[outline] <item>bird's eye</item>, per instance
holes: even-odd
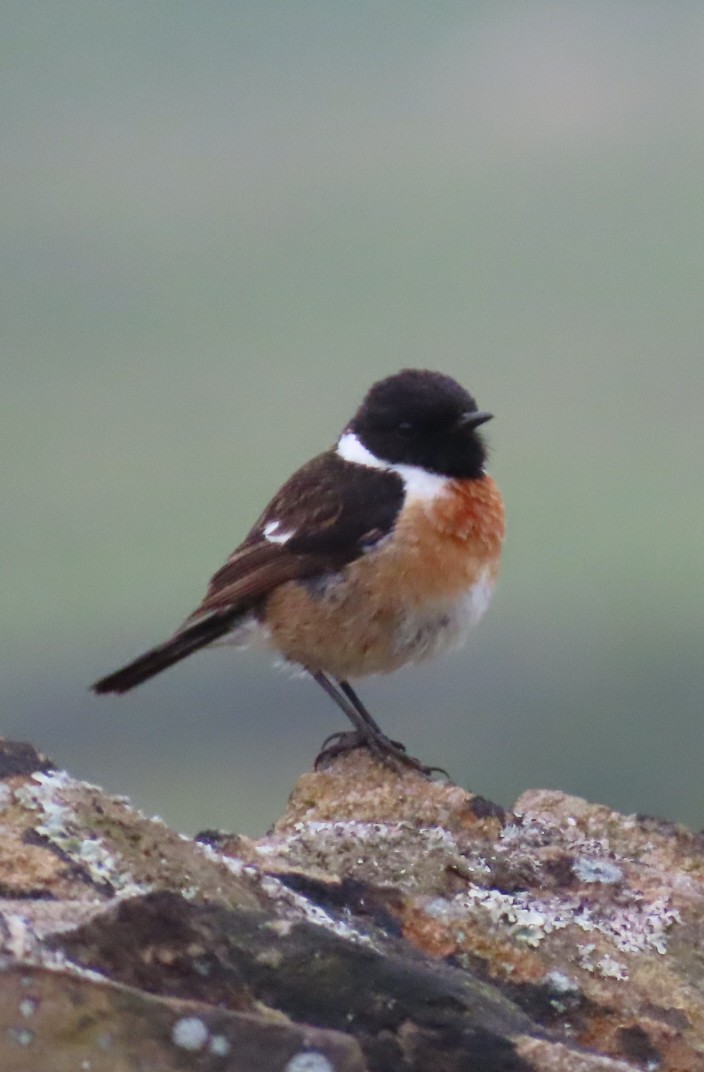
[[[400,422],[397,426],[397,431],[403,438],[408,438],[414,435],[415,431],[414,425],[410,422]]]

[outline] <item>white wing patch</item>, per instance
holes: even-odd
[[[406,503],[415,500],[430,502],[445,493],[450,482],[446,477],[428,471],[418,466],[388,463],[378,458],[364,446],[353,432],[345,432],[340,438],[336,450],[337,454],[346,461],[372,468],[395,472],[400,476],[404,484],[406,495]]]
[[[281,523],[277,520],[273,520],[266,524],[263,531],[263,535],[269,542],[282,545],[287,543],[290,538],[295,534],[295,530],[287,530],[279,531]]]

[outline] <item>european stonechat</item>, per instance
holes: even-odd
[[[488,607],[497,574],[504,529],[503,503],[496,485],[485,470],[486,450],[478,428],[491,418],[453,378],[427,370],[404,370],[373,385],[334,446],[297,470],[270,502],[250,532],[212,579],[203,601],[171,638],[93,685],[95,693],[123,693],[203,647],[222,642],[245,646],[256,637],[289,662],[306,670],[352,722],[355,731],[333,734],[325,743],[317,761],[362,744],[389,765],[431,771],[384,734],[348,683],[350,678],[391,671],[460,645]]]

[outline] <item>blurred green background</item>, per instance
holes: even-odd
[[[370,382],[403,366],[432,367],[457,376],[493,414],[491,468],[506,495],[509,531],[502,579],[490,613],[463,654],[362,684],[361,692],[388,732],[474,790],[508,805],[524,787],[553,786],[616,806],[702,824],[703,587],[702,406],[704,394],[704,6],[700,3],[401,0],[92,2],[4,0],[1,18],[3,439],[2,732],[33,741],[77,774],[121,793],[187,831],[215,825],[256,834],[277,816],[295,779],[342,719],[316,686],[272,670],[267,657],[223,651],[201,654],[122,699],[90,696],[87,684],[171,632],[202,596],[205,583],[291,468],[333,441]]]

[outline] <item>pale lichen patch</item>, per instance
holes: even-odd
[[[601,858],[591,858],[583,855],[576,858],[572,864],[572,869],[577,878],[581,881],[588,884],[594,883],[613,884],[621,881],[624,876],[623,869],[610,860]]]
[[[232,1049],[231,1044],[227,1038],[221,1034],[216,1034],[211,1037],[208,1046],[209,1052],[215,1056],[224,1057],[228,1055]]]
[[[32,1044],[35,1039],[35,1034],[27,1028],[23,1028],[11,1027],[8,1033],[10,1036],[19,1046],[26,1047]]]
[[[474,863],[461,855],[454,834],[439,826],[419,827],[408,822],[369,822],[348,819],[333,821],[297,821],[286,835],[275,835],[256,846],[256,855],[269,867],[277,858],[283,868],[304,867],[308,871],[317,871],[322,875],[344,875],[373,885],[422,891],[435,885],[449,863],[453,862],[464,871],[474,871]],[[487,865],[482,861],[476,868],[478,872]]]
[[[75,781],[64,771],[34,772],[29,781],[15,790],[16,799],[26,807],[38,813],[35,831],[44,837],[63,854],[85,869],[94,883],[99,886],[107,883],[116,894],[123,896],[135,896],[149,891],[150,885],[137,882],[116,853],[100,838],[88,830],[70,798],[70,793],[96,788]]]
[[[284,1068],[283,1072],[334,1072],[334,1067],[325,1055],[315,1050],[307,1050],[293,1056],[287,1063]]]
[[[19,1012],[23,1017],[28,1018],[34,1015],[38,1009],[39,1003],[38,999],[30,997],[26,997],[19,1003]]]
[[[200,1017],[181,1017],[173,1026],[171,1033],[172,1042],[180,1048],[192,1052],[202,1051],[208,1041],[210,1034],[208,1027]]]

